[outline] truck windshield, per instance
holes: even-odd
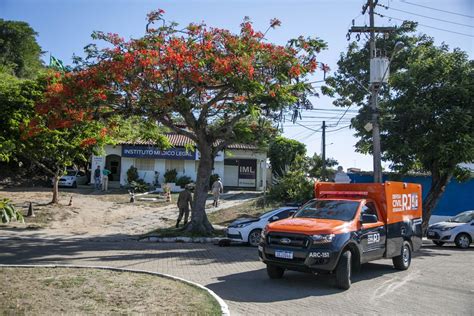
[[[351,201],[329,200],[314,200],[309,202],[305,205],[296,213],[294,217],[307,218],[325,219],[329,219],[345,221],[349,221],[353,219],[358,208],[360,202]]]

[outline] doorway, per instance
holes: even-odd
[[[121,157],[117,155],[112,154],[107,156],[106,157],[106,165],[105,163],[106,169],[111,170],[111,174],[109,176],[109,181],[120,181],[121,169]]]

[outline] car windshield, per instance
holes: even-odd
[[[70,170],[71,171],[67,171],[66,176],[75,176],[76,175],[76,171]]]
[[[351,201],[329,200],[314,200],[309,202],[305,205],[296,213],[294,217],[305,218],[328,219],[338,220],[345,221],[349,221],[353,219],[358,208],[360,202]]]
[[[464,223],[466,223],[472,220],[473,218],[473,213],[471,212],[465,212],[460,214],[450,219],[449,222]]]

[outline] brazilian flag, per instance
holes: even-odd
[[[62,61],[58,59],[51,55],[50,56],[50,64],[49,66],[56,69],[64,72],[65,70],[66,72],[66,67],[64,66]]]

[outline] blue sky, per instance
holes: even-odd
[[[237,31],[244,16],[250,16],[256,29],[265,30],[271,18],[279,18],[282,22],[282,26],[269,32],[267,40],[284,45],[288,39],[301,35],[319,37],[328,43],[329,49],[320,54],[319,61],[329,64],[332,71],[336,69],[339,55],[347,46],[346,34],[354,18],[356,25],[368,24],[368,17],[360,15],[365,0],[278,0],[274,1],[260,0],[196,0],[192,1],[122,0],[4,0],[0,2],[0,19],[27,21],[39,33],[38,41],[45,53],[45,61],[51,54],[69,64],[73,54],[81,55],[83,47],[92,41],[89,35],[95,30],[117,33],[126,38],[142,36],[144,32],[146,12],[162,7],[166,12],[165,18],[185,25],[191,22],[204,22],[208,25]],[[473,58],[474,52],[474,19],[467,17],[430,9],[426,7],[467,15],[474,16],[474,1],[466,0],[391,0],[379,0],[380,4],[389,5],[391,9],[378,8],[377,12],[394,18],[415,20],[424,25],[471,35],[467,36],[420,26],[419,31],[434,37],[437,43],[445,42],[452,48],[459,47]],[[348,128],[337,129],[348,125],[346,119],[356,115],[349,111],[337,127],[327,128],[334,131],[327,134],[327,156],[336,158],[343,167],[356,167],[372,171],[372,157],[355,153],[353,131]],[[326,117],[328,122],[336,123],[342,112],[313,111],[304,113],[302,123],[305,127],[288,123],[284,124],[284,135],[307,144],[308,154],[321,153],[321,133],[316,131],[320,128],[322,117]],[[313,106],[317,109],[333,109],[332,100],[326,97],[312,99]],[[400,25],[400,21],[377,17],[375,22],[379,26],[389,26]],[[322,73],[317,73],[315,80],[322,79]],[[438,20],[450,21],[455,23],[442,22]],[[413,15],[402,11],[418,14]]]

